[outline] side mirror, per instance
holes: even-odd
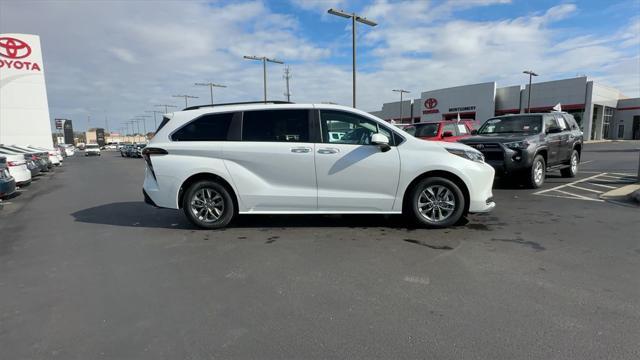
[[[382,152],[390,151],[391,147],[389,145],[389,139],[386,135],[378,133],[374,133],[371,138],[371,144],[376,145],[380,147]]]
[[[547,133],[549,134],[553,134],[560,133],[562,131],[560,127],[555,126],[547,129]]]
[[[450,131],[444,131],[442,135],[443,138],[448,137],[452,137],[453,135],[454,134]]]
[[[471,131],[471,135],[476,135],[478,134],[478,130],[474,129],[472,130]]]

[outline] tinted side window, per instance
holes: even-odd
[[[205,115],[194,120],[184,126],[170,136],[173,141],[223,141],[227,140],[227,136],[230,124],[233,118],[234,113],[225,113],[221,114],[213,114]]]
[[[265,110],[244,112],[243,118],[242,137],[242,141],[279,142],[309,142],[309,111],[302,109],[300,110]]]
[[[322,138],[324,143],[363,145],[369,145],[372,134],[377,133],[383,134],[388,137],[392,146],[395,140],[390,130],[381,126],[376,122],[358,115],[340,111],[330,110],[321,110],[321,120]]]
[[[443,134],[447,131],[451,132],[453,136],[456,136],[457,132],[456,133],[456,128],[455,124],[445,124],[442,131]]]
[[[578,130],[578,128],[579,128],[577,123],[573,117],[574,116],[572,116],[568,114],[561,114],[564,116],[565,120],[569,126],[572,130]]]
[[[569,129],[569,127],[565,121],[564,116],[563,118],[561,114],[557,114],[556,117],[556,119],[560,127],[560,129],[564,131]]]
[[[558,127],[558,124],[554,116],[550,115],[544,117],[545,126],[545,130],[547,130],[553,127]]]

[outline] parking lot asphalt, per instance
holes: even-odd
[[[567,179],[551,174],[543,189],[529,190],[499,180],[494,191],[497,208],[490,214],[469,216],[467,223],[445,230],[414,229],[398,216],[241,216],[232,227],[218,232],[194,229],[179,211],[155,209],[142,203],[143,160],[121,158],[117,152],[103,152],[102,157],[71,157],[54,173],[40,178],[1,206],[0,222],[0,359],[306,359],[321,358],[380,359],[420,358],[461,359],[640,359],[640,209],[566,194],[597,194],[574,186],[598,190],[598,185],[621,186],[637,171],[639,142],[586,144],[579,178]]]

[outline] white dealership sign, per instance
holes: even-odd
[[[50,148],[53,146],[44,73],[44,69],[39,36],[24,34],[0,34],[0,144],[14,144],[31,145]]]

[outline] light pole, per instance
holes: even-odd
[[[538,74],[531,70],[526,70],[522,72],[529,75],[529,85],[528,96],[527,113],[530,113],[530,104],[532,88],[532,77],[534,76],[538,76]]]
[[[149,111],[144,111],[148,113],[153,113],[154,121],[154,133],[157,129],[156,114],[162,114],[162,112],[161,111],[151,110]]]
[[[289,83],[292,76],[291,75],[289,66],[287,65],[284,70],[284,73],[283,78],[285,79],[286,83],[286,91],[285,95],[287,98],[287,102],[290,102],[290,97],[291,95]]]
[[[135,123],[136,127],[134,130],[135,132],[137,128],[137,134],[140,134],[139,124],[138,119],[134,118],[130,119],[130,120],[132,124],[132,130]]]
[[[284,62],[279,60],[269,58],[262,56],[264,57],[250,56],[244,56],[244,59],[255,60],[257,60],[262,61],[263,65],[263,77],[264,97],[264,101],[266,104],[267,100],[267,79],[266,64],[267,62],[271,62],[280,64],[284,64]]]
[[[352,22],[352,86],[353,108],[356,108],[356,21],[370,26],[376,26],[377,23],[364,17],[358,15],[354,13],[349,13],[342,10],[334,9],[332,8],[328,10],[329,15],[330,14],[346,18],[351,18]]]
[[[165,108],[165,112],[164,112],[165,114],[168,113],[168,109],[169,107],[174,108],[178,107],[177,106],[166,104],[159,104],[154,106],[163,107]]]
[[[140,116],[136,116],[136,118],[143,122],[144,135],[145,137],[147,136],[146,123],[146,119],[152,117],[148,115],[138,115]]]
[[[189,107],[188,106],[188,99],[191,98],[198,98],[197,96],[185,95],[173,95],[173,97],[185,98],[185,108]]]
[[[400,123],[402,123],[403,117],[403,93],[410,93],[410,91],[402,89],[394,89],[391,91],[395,92],[399,92],[400,94]]]
[[[210,97],[211,105],[213,105],[213,87],[227,88],[226,87],[225,85],[217,84],[216,84],[212,82],[207,82],[209,83],[195,83],[196,86],[208,86],[210,89]]]

